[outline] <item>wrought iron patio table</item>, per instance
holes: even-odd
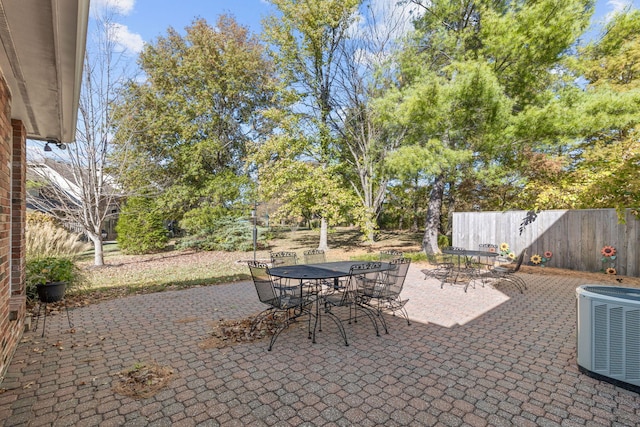
[[[315,280],[338,279],[349,275],[351,267],[355,264],[360,264],[364,261],[339,261],[335,262],[331,262],[312,264],[302,264],[274,267],[269,270],[272,276],[283,278],[305,280]],[[381,262],[380,271],[386,271],[392,267],[389,263]]]
[[[350,275],[351,267],[356,264],[361,264],[365,261],[338,261],[313,264],[299,264],[276,267],[269,269],[270,274],[275,277],[288,279],[299,280],[300,291],[302,296],[304,284],[311,282],[316,284],[316,289],[318,289],[322,281],[326,281],[333,279],[333,287],[337,289],[339,286],[339,279]],[[391,263],[380,262],[379,272],[390,270],[392,267]],[[316,321],[320,314],[318,304],[316,304]],[[313,342],[315,343],[315,326],[312,334]]]
[[[474,268],[469,268],[470,259],[474,257],[482,257],[493,258],[498,256],[497,252],[463,249],[445,249],[441,251],[448,255],[454,255],[458,257],[457,270],[442,280],[441,287],[443,287],[444,283],[453,283],[464,282],[464,291],[466,292],[470,282],[478,277],[478,270]],[[461,260],[464,256],[464,264],[461,264]]]
[[[442,253],[450,255],[456,255],[458,258],[458,269],[460,269],[461,263],[461,257],[465,257],[465,266],[469,259],[475,257],[497,257],[499,253],[495,252],[481,251],[477,250],[457,249],[443,249]]]

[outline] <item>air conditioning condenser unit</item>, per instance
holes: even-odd
[[[640,393],[640,289],[600,285],[584,285],[577,288],[577,363],[580,371],[592,377],[609,382],[624,388]]]

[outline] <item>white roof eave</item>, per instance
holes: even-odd
[[[65,142],[74,142],[75,136],[78,104],[80,95],[89,11],[89,0],[0,0],[0,70],[8,84],[11,95],[11,118],[21,120],[26,128],[27,138]]]

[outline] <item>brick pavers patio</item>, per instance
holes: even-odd
[[[72,310],[76,333],[67,333],[66,315],[49,318],[44,340],[38,332],[26,332],[1,387],[8,389],[0,395],[0,422],[6,426],[103,426],[328,425],[388,426],[405,425],[448,425],[634,426],[640,424],[640,395],[579,374],[576,363],[575,288],[585,281],[557,276],[523,275],[530,287],[523,296],[511,287],[476,287],[465,294],[461,287],[446,285],[443,290],[435,279],[423,280],[418,268],[412,266],[403,295],[410,298],[407,308],[413,321],[410,327],[402,318],[387,317],[390,334],[376,337],[368,320],[346,326],[351,346],[343,346],[335,326],[326,321],[315,345],[308,341],[304,321],[280,335],[272,352],[266,352],[266,340],[219,349],[200,349],[214,320],[239,318],[262,309],[249,282],[122,298]],[[149,399],[135,400],[112,392],[119,371],[150,359],[173,368],[176,376],[167,388]]]

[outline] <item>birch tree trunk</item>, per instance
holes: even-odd
[[[94,266],[104,266],[104,257],[103,244],[101,235],[96,235],[92,233],[89,237],[93,244],[94,248]]]
[[[329,249],[328,244],[328,223],[326,219],[321,217],[320,238],[318,249],[325,250],[325,251]]]

